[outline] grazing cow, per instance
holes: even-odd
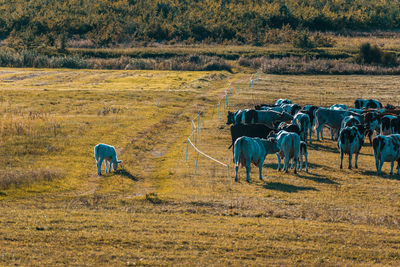
[[[307,114],[300,112],[295,115],[293,120],[293,124],[297,125],[300,129],[300,136],[301,140],[307,142],[307,135],[309,134],[310,145],[312,143],[311,136],[312,129],[311,124],[310,118]]]
[[[335,104],[331,106],[330,109],[335,110],[348,110],[348,107],[344,104]]]
[[[244,136],[237,139],[234,145],[234,153],[235,175],[235,179],[236,183],[238,180],[237,173],[238,175],[239,162],[243,168],[244,165],[246,168],[246,181],[250,183],[250,164],[252,163],[259,167],[259,177],[262,181],[262,169],[265,158],[268,154],[272,154],[278,151],[277,143],[275,139],[268,139],[252,138]]]
[[[292,159],[294,162],[294,173],[297,173],[298,162],[299,158],[300,150],[300,136],[295,133],[290,133],[285,131],[281,131],[275,135],[269,134],[276,137],[277,143],[279,150],[280,151],[276,153],[278,162],[278,171],[282,170],[281,169],[281,158],[284,158],[284,170],[287,174],[288,170],[289,162]]]
[[[232,142],[228,149],[230,149],[234,144],[237,139],[243,136],[252,137],[257,137],[267,139],[267,138],[269,134],[273,129],[270,128],[263,124],[237,124],[230,127],[231,136],[232,138]]]
[[[348,153],[349,157],[349,164],[348,168],[351,170],[352,166],[351,162],[353,153],[355,154],[355,168],[358,168],[358,156],[362,146],[364,142],[364,129],[365,129],[363,125],[357,124],[359,125],[349,127],[347,126],[340,130],[338,141],[338,147],[340,150],[340,169],[342,169],[343,155]]]
[[[285,112],[267,111],[263,110],[259,110],[258,112],[257,110],[258,123],[262,123],[267,125],[268,127],[273,128],[274,128],[274,124],[281,123],[279,122],[286,121],[290,121],[294,118],[291,115]]]
[[[366,135],[368,135],[370,143],[371,145],[372,143],[372,136],[374,132],[375,131],[380,132],[381,116],[378,112],[378,111],[373,110],[375,111],[368,111],[363,114],[364,118],[364,124],[366,128]]]
[[[293,132],[299,134],[300,134],[300,130],[299,126],[296,125],[292,123],[282,122],[281,122],[277,128],[277,130],[278,132],[282,130],[289,132]]]
[[[378,100],[372,99],[357,99],[354,104],[355,108],[358,109],[379,108],[382,108],[383,106]]]
[[[228,110],[227,121],[227,125],[231,124],[248,123],[248,124],[253,123],[257,123],[258,120],[257,115],[257,111],[252,109],[247,109],[243,110],[239,110],[234,113],[229,111]]]
[[[373,139],[373,151],[378,175],[381,175],[381,170],[384,162],[391,162],[391,167],[390,174],[393,175],[393,171],[394,161],[398,162],[397,170],[397,174],[400,175],[400,134],[395,134],[391,135],[383,136],[385,135],[379,135]]]
[[[361,120],[360,122],[359,118],[355,117],[351,115],[350,116],[346,116],[342,121],[341,125],[341,129],[346,127],[350,127],[354,126],[358,124],[361,124]]]
[[[300,109],[301,111],[301,106],[297,104],[285,104],[281,106],[284,109],[282,110],[292,115],[293,117]]]
[[[381,119],[381,134],[384,135],[396,134],[400,132],[398,132],[399,119],[397,116],[393,115],[384,115]]]
[[[94,147],[94,155],[96,162],[98,175],[101,175],[101,168],[103,160],[105,159],[106,173],[111,171],[111,164],[113,167],[114,171],[118,169],[118,164],[122,162],[122,161],[117,159],[116,151],[114,147],[106,144],[99,144]],[[107,164],[108,162],[109,166],[108,168]]]
[[[255,110],[270,110],[279,112],[283,112],[284,111],[282,107],[278,106],[272,106],[274,107],[266,106],[262,106],[256,105],[255,108]]]
[[[316,112],[316,123],[315,123],[317,135],[317,141],[319,141],[319,138],[322,127],[326,124],[327,125],[332,129],[332,128],[338,132],[339,132],[341,125],[341,123],[344,118],[344,117],[352,115],[360,119],[361,123],[363,123],[363,116],[353,112],[347,111],[333,110],[325,108],[319,108]]]
[[[284,104],[292,104],[292,101],[288,99],[278,99],[275,103],[276,106],[280,106]]]
[[[305,159],[305,161],[306,172],[308,173],[308,152],[307,143],[303,141],[301,141],[300,144],[300,153],[299,160],[300,164],[299,169],[302,170],[303,166],[303,155]]]
[[[358,114],[362,114],[367,110],[363,109],[349,108],[348,110],[352,112],[354,112]]]

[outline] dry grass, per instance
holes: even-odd
[[[270,103],[278,98],[287,97],[300,104],[330,105],[337,102],[351,105],[356,97],[377,97],[384,103],[397,104],[400,99],[394,95],[400,82],[398,76],[286,76],[262,75],[252,90],[247,90],[249,76],[213,73],[82,71],[42,71],[5,69],[0,73],[2,90],[0,97],[6,103],[13,99],[11,106],[1,112],[24,114],[35,111],[50,112],[60,124],[60,133],[50,138],[51,132],[41,132],[50,145],[59,148],[61,152],[48,152],[39,157],[30,153],[7,155],[7,151],[18,145],[15,138],[7,135],[11,143],[1,142],[1,170],[16,170],[30,166],[60,168],[65,174],[64,178],[0,191],[0,265],[261,265],[396,265],[400,260],[399,204],[398,177],[387,175],[389,166],[384,164],[384,177],[375,176],[371,146],[363,147],[358,170],[339,170],[339,157],[334,141],[314,142],[309,151],[310,173],[286,174],[276,172],[276,156],[268,156],[263,172],[265,180],[260,182],[253,167],[251,184],[244,182],[244,170],[240,169],[240,183],[233,182],[232,151],[226,150],[230,143],[229,128],[225,125],[227,109],[222,108],[219,120],[216,103],[230,82],[236,89],[236,81],[240,81],[240,95],[234,93],[229,101],[230,111],[260,103]],[[101,141],[115,145],[123,164],[121,171],[97,178],[92,151],[93,145]],[[194,171],[196,155],[191,147],[186,164],[186,138],[191,132],[191,123],[196,111],[205,110],[205,122],[196,138],[198,148],[229,165],[227,169],[200,156],[196,177]],[[21,135],[23,140],[29,140],[29,135]],[[114,113],[113,108],[122,110]]]

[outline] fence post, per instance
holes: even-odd
[[[196,178],[197,172],[198,160],[199,156],[199,152],[197,152],[197,155],[195,169],[195,173],[194,175]]]
[[[237,89],[239,96],[240,94],[240,92],[239,83],[237,83]]]
[[[189,143],[189,139],[187,139],[187,143],[186,152],[186,164],[188,161],[188,151]]]
[[[228,108],[228,94],[226,92],[226,108]]]
[[[220,102],[218,102],[218,119],[220,119]]]
[[[197,118],[198,116],[197,120],[198,122],[197,127],[197,131],[199,134],[200,124],[200,113],[198,113],[198,114]]]

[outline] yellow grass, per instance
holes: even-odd
[[[397,95],[400,79],[395,76],[286,76],[262,75],[252,90],[248,90],[249,75],[209,72],[100,71],[0,69],[0,76],[0,137],[0,170],[10,172],[39,169],[58,170],[64,175],[49,181],[32,181],[28,185],[0,190],[0,265],[291,265],[396,265],[400,260],[399,206],[400,202],[399,177],[388,175],[389,165],[384,164],[384,177],[376,177],[371,146],[363,147],[358,170],[339,169],[339,157],[335,141],[314,142],[309,148],[310,173],[287,174],[276,172],[276,156],[268,155],[263,171],[264,181],[258,180],[256,167],[251,172],[251,183],[246,183],[241,168],[239,184],[233,181],[232,152],[226,148],[230,145],[229,127],[225,125],[226,115],[225,100],[220,98],[230,82],[234,88],[240,82],[240,96],[236,92],[229,100],[229,111],[251,106],[257,103],[270,103],[279,98],[289,98],[300,104],[329,105],[335,103],[352,104],[357,97],[376,97],[384,103],[397,104],[400,99]],[[99,142],[114,144],[123,163],[122,170],[98,178],[92,148]],[[230,166],[226,169],[200,155],[196,177],[194,173],[196,154],[190,147],[186,164],[186,139],[191,133],[191,122],[201,110],[205,110],[205,121],[195,138],[201,150]],[[222,99],[220,119],[217,113],[217,102]]]

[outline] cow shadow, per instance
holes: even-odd
[[[339,151],[337,147],[332,147],[319,143],[315,143],[315,142],[312,144],[308,144],[308,148],[311,149],[319,151],[320,150],[333,153],[339,153]]]
[[[138,178],[133,175],[128,171],[124,169],[117,169],[119,170],[115,171],[115,174],[119,175],[132,180],[134,181],[138,181]]]
[[[301,191],[317,191],[319,190],[313,187],[308,187],[298,186],[287,184],[281,183],[271,182],[263,185],[264,188],[267,189],[280,191],[290,193],[295,193]]]
[[[325,184],[339,185],[340,184],[328,178],[324,178],[323,175],[316,174],[312,173],[304,174],[298,173],[297,176],[304,179],[313,181],[318,183]]]
[[[393,175],[388,174],[384,174],[384,172],[380,177],[377,173],[377,171],[366,170],[361,172],[362,174],[370,176],[374,176],[378,178],[388,179],[391,180],[395,180],[400,181],[400,176],[396,174],[396,172],[395,170]]]

